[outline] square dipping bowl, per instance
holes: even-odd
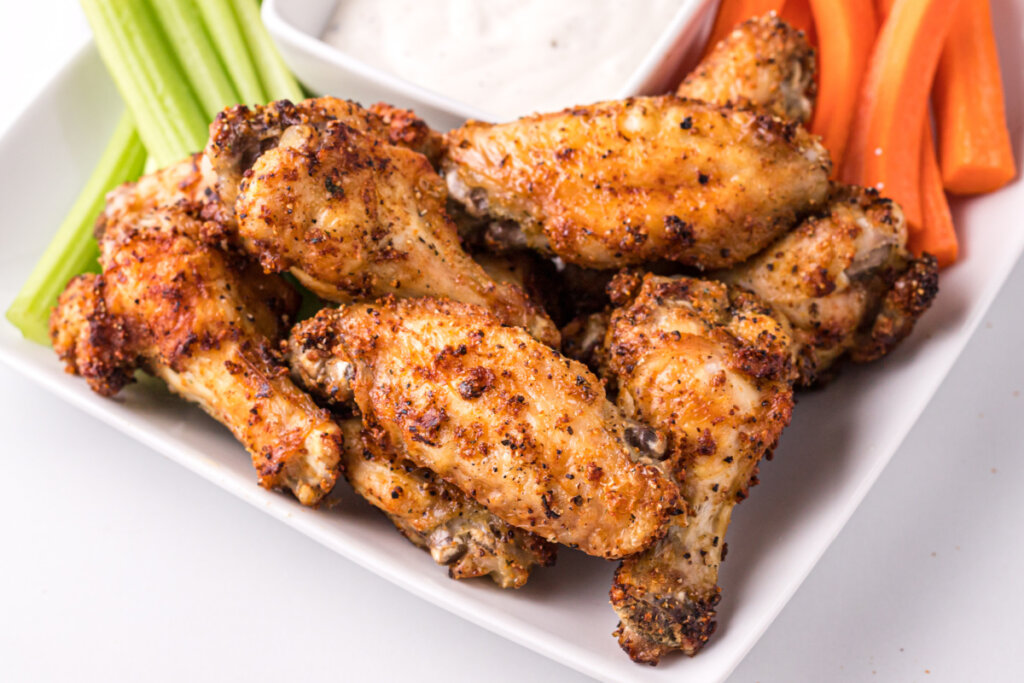
[[[466,120],[501,121],[503,117],[431,90],[365,62],[325,42],[321,38],[338,4],[346,0],[265,0],[262,5],[262,16],[285,61],[303,84],[316,93],[333,95],[368,105],[380,101],[413,110],[436,129],[446,130],[459,126]],[[611,85],[604,99],[619,99],[640,94],[658,94],[673,91],[690,66],[695,64],[703,41],[699,39],[708,33],[714,0],[680,0],[678,9],[625,82]],[[525,109],[521,115],[534,113]]]

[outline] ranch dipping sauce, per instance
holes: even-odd
[[[535,112],[546,112],[614,97],[642,62],[681,4],[681,0],[472,0],[340,0],[321,39],[341,51],[365,63],[508,121]]]

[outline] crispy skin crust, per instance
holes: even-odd
[[[359,132],[339,121],[331,121],[320,130],[306,124],[289,127],[274,147],[261,154],[241,183],[236,205],[239,232],[246,251],[256,255],[267,272],[290,270],[304,285],[325,299],[338,302],[369,299],[389,293],[404,296],[441,295],[487,307],[508,323],[523,326],[545,342],[558,345],[558,333],[554,325],[517,285],[495,282],[461,249],[454,225],[444,211],[446,196],[444,184],[423,155]]]
[[[621,620],[616,634],[624,650],[636,661],[654,664],[665,654],[674,649],[693,655],[705,644],[715,628],[715,607],[721,597],[716,578],[725,550],[724,538],[734,505],[746,497],[761,458],[772,451],[783,428],[789,423],[793,403],[786,326],[772,318],[769,309],[748,293],[706,280],[647,275],[641,279],[629,274],[614,282],[614,300],[622,305],[613,311],[602,351],[604,374],[618,386],[617,404],[630,416],[664,431],[669,442],[664,467],[678,479],[688,513],[675,519],[662,539],[646,551],[622,561],[613,581],[610,598]]]
[[[803,34],[787,24],[772,13],[743,22],[716,46],[685,79],[678,88],[677,95],[714,104],[758,110],[784,120],[807,123],[812,113],[816,95],[814,51]]]
[[[460,579],[489,576],[502,588],[518,588],[525,585],[534,566],[551,566],[555,562],[556,547],[528,532],[512,527],[427,469],[397,456],[383,431],[365,431],[359,419],[349,419],[341,423],[344,434],[344,474],[357,493],[386,514],[404,536],[417,546],[427,550],[438,564],[447,566],[451,578]]]
[[[107,226],[101,246],[102,274],[77,277],[60,298],[51,318],[51,335],[55,349],[69,370],[83,375],[95,391],[110,397],[126,384],[137,366],[163,379],[174,392],[196,403],[228,428],[248,448],[263,487],[290,489],[304,504],[315,504],[336,483],[342,435],[329,416],[291,382],[271,343],[285,332],[290,319],[286,311],[294,308],[294,294],[280,279],[251,270],[243,276],[230,257],[187,236],[199,230],[194,220],[176,208],[165,208]]]
[[[345,378],[345,372],[324,372],[320,365],[341,362],[352,366],[350,387],[367,427],[385,434],[401,456],[430,469],[508,523],[541,536],[611,560],[640,551],[661,535],[667,518],[676,512],[676,486],[653,467],[635,462],[636,450],[627,444],[625,435],[630,425],[608,400],[599,381],[581,364],[570,361],[517,328],[502,326],[497,318],[479,307],[449,301],[384,299],[375,303],[324,311],[297,326],[290,338],[290,363],[296,376]],[[319,394],[325,385],[311,382],[309,389]],[[327,386],[328,395],[340,395],[345,390]]]
[[[356,103],[331,97],[320,97],[295,104],[287,100],[280,100],[258,107],[235,106],[222,111],[210,125],[210,135],[205,151],[217,180],[216,187],[226,209],[232,212],[240,181],[244,174],[264,151],[277,145],[280,138],[289,127],[303,125],[321,129],[332,122],[340,122],[357,131],[436,157],[440,144],[440,137],[410,111],[398,109],[382,103],[366,111]]]
[[[197,153],[176,163],[143,176],[136,181],[122,184],[108,193],[103,210],[96,221],[95,236],[101,241],[108,225],[129,221],[135,217],[163,207],[174,207],[191,216],[214,218],[220,214],[220,201],[215,189],[216,178],[209,162],[202,153]],[[205,241],[213,242],[222,237],[223,226],[212,221],[205,221],[199,224]]]
[[[728,267],[753,255],[791,227],[800,215],[821,206],[827,197],[831,163],[823,146],[803,129],[767,116],[663,95],[600,103],[497,125],[471,122],[445,135],[446,155],[442,162],[450,192],[472,212],[518,223],[529,247],[557,255],[565,261],[592,268],[612,268],[660,259],[706,268]]]
[[[858,362],[871,361],[886,354],[911,332],[916,321],[931,304],[938,290],[937,266],[933,258],[914,259],[906,248],[906,226],[902,212],[893,201],[880,197],[875,190],[846,186],[837,188],[825,212],[806,221],[749,262],[715,277],[751,290],[785,316],[793,326],[798,384],[806,386],[827,378],[831,368],[845,353]]]

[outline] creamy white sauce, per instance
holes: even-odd
[[[358,0],[340,0],[322,38],[326,42],[361,61],[489,113],[501,120],[612,98],[629,79],[673,17],[682,0]]]

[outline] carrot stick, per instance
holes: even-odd
[[[1004,109],[1004,95],[995,40],[992,29],[990,6],[987,0],[960,3],[954,22],[944,44],[933,89],[933,100],[937,125],[942,176],[946,189],[956,194],[974,194],[994,191],[1009,182],[1017,174]]]
[[[874,46],[865,75],[840,177],[846,183],[876,188],[901,204],[908,222],[914,226],[922,226],[920,165],[922,137],[919,133],[927,112],[928,96],[945,38],[953,21],[958,0],[895,0]]]
[[[940,267],[945,267],[955,262],[958,255],[958,243],[947,198],[943,186],[943,181],[935,151],[930,121],[926,119],[923,129],[921,148],[921,201],[923,217],[923,225],[916,229],[911,225],[908,236],[908,246],[913,253],[919,256],[925,252],[933,254],[936,258]]]
[[[841,168],[851,124],[855,113],[860,86],[871,54],[878,27],[872,0],[810,0],[817,32],[821,39],[819,51],[819,90],[810,130],[821,137],[826,148],[830,151],[835,168]]]
[[[703,56],[707,56],[714,47],[738,25],[749,18],[761,16],[771,11],[779,12],[783,7],[785,0],[721,0],[708,42],[705,48]]]
[[[809,44],[813,47],[818,47],[817,36],[814,18],[809,0],[785,0],[785,3],[778,17],[795,28],[804,32]]]

